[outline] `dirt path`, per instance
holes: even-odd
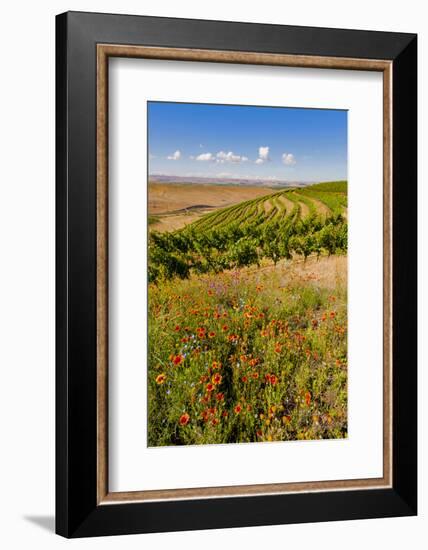
[[[263,202],[263,206],[265,213],[269,213],[272,210],[273,206],[269,200],[267,200]]]
[[[286,214],[289,215],[292,211],[294,207],[294,203],[289,199],[284,196],[285,195],[280,195],[277,199],[279,202],[283,204],[286,210]]]
[[[299,201],[298,203],[300,207],[301,211],[301,217],[304,218],[308,217],[310,214],[310,210],[308,206],[304,203]]]

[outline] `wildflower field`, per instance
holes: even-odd
[[[281,208],[280,195],[274,194],[272,209],[263,208],[266,218],[253,212],[251,231],[233,226],[233,218],[222,229],[214,224],[213,215],[223,222],[228,216],[221,212],[208,215],[183,230],[161,235],[152,232],[149,247],[149,263],[155,274],[149,282],[148,446],[233,443],[338,438],[347,437],[347,311],[346,276],[346,221],[341,210],[347,205],[342,183],[318,189],[299,190],[299,203],[295,196],[289,220]],[[246,262],[223,261],[232,246],[229,235],[234,247],[239,247],[239,238]],[[332,270],[337,264],[338,254],[341,258],[342,277],[331,274],[328,283],[319,275],[322,270]],[[192,248],[183,240],[196,233],[198,243]],[[302,214],[302,203],[308,206],[306,220]],[[302,242],[311,247],[305,253]],[[171,257],[184,264],[178,267]],[[245,249],[250,239],[251,251]]]

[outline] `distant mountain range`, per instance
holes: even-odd
[[[268,179],[235,178],[213,177],[200,177],[161,175],[149,175],[149,181],[153,183],[165,183],[198,184],[223,185],[253,186],[274,188],[299,187],[303,187],[317,182],[291,181],[287,181],[272,179]]]

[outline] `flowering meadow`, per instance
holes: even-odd
[[[288,266],[297,260],[281,260],[278,264],[227,270],[220,273],[194,274],[184,280],[176,277],[149,284],[148,443],[153,446],[258,442],[338,438],[347,437],[347,307],[346,282],[323,286],[317,279],[316,270],[327,258],[314,259],[315,276],[290,276]]]

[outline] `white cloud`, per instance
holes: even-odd
[[[219,152],[215,154],[207,152],[208,153],[202,153],[197,156],[192,156],[189,158],[199,161],[211,161],[215,162],[219,164],[230,163],[239,163],[248,161],[248,157],[243,156],[235,154],[231,151],[227,152],[223,151],[219,151]]]
[[[294,155],[291,153],[283,153],[282,156],[282,160],[283,164],[291,166],[296,164],[296,160]]]
[[[215,160],[215,158],[213,154],[209,152],[207,153],[202,153],[194,158],[198,161],[210,161]]]
[[[236,163],[245,162],[249,159],[247,157],[235,154],[231,151],[227,152],[221,151],[219,152],[218,152],[216,156],[217,158],[217,162],[223,163],[224,162],[229,162]]]
[[[262,164],[269,161],[270,160],[269,155],[269,150],[270,150],[269,146],[260,146],[258,150],[258,157],[255,162],[257,164]]]
[[[167,156],[168,161],[169,160],[173,160],[175,161],[180,159],[181,157],[181,152],[178,150],[177,150],[171,155]]]
[[[268,161],[269,159],[269,147],[267,146],[260,146],[259,149],[259,158],[263,160],[261,161]]]

